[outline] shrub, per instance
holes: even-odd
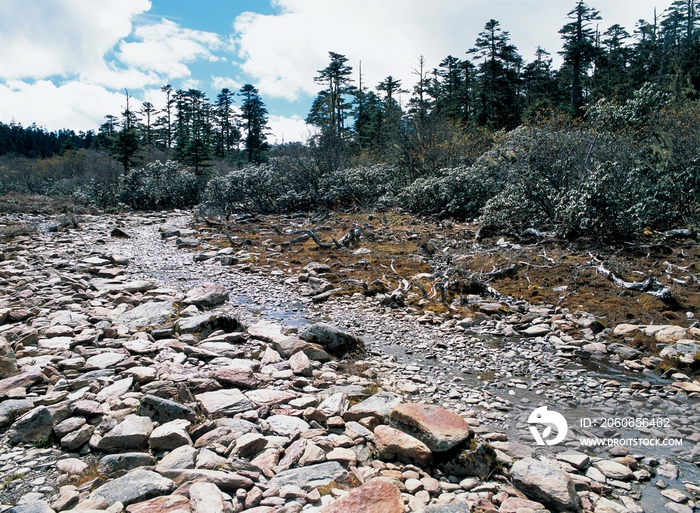
[[[142,210],[159,210],[171,208],[185,208],[196,204],[198,197],[198,184],[195,175],[175,162],[171,161],[156,161],[141,168],[131,170],[120,180],[119,197],[122,202],[134,208]]]
[[[285,190],[285,184],[269,164],[255,166],[250,166],[237,170],[232,171],[226,175],[213,178],[209,181],[204,192],[202,202],[208,207],[225,211],[248,210],[264,213],[274,213],[280,210],[279,199],[286,194],[291,198],[290,191]]]

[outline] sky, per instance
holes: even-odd
[[[562,41],[558,31],[569,21],[566,14],[573,9],[576,0],[1,0],[0,5],[0,122],[42,126],[51,131],[67,128],[77,131],[96,130],[108,114],[119,115],[125,108],[125,88],[131,97],[131,109],[148,100],[159,109],[165,104],[161,86],[169,83],[176,89],[201,89],[212,101],[223,87],[236,90],[248,82],[257,87],[269,111],[270,143],[305,141],[314,131],[303,122],[320,87],[313,79],[329,62],[329,50],[347,56],[357,86],[361,62],[363,85],[373,88],[388,75],[400,79],[405,90],[414,86],[419,55],[424,57],[428,71],[449,55],[464,59],[487,21],[496,18],[526,61],[532,61],[538,45],[549,52],[558,68]],[[672,0],[592,0],[587,4],[601,12],[600,32],[617,22],[632,34],[638,19],[653,20],[655,7],[660,16]]]

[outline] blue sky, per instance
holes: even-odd
[[[405,89],[413,86],[418,57],[423,55],[430,70],[449,54],[463,59],[484,25],[491,17],[499,21],[526,60],[532,60],[537,44],[549,51],[558,66],[561,41],[558,30],[568,21],[566,17],[576,0],[4,0],[0,2],[0,121],[7,123],[13,120],[26,126],[34,122],[51,130],[70,128],[77,130],[96,129],[107,114],[117,115],[124,108],[124,88],[128,88],[135,104],[148,100],[160,108],[164,100],[159,86],[168,83],[177,88],[200,88],[213,100],[223,86],[236,91],[244,82],[256,85],[270,113],[271,142],[304,140],[312,131],[302,122],[319,87],[312,79],[327,63],[329,50],[346,55],[356,72],[362,61],[363,83],[372,87],[389,75],[400,79]],[[601,12],[600,32],[617,22],[632,33],[638,19],[652,20],[655,6],[660,15],[672,0],[591,0],[589,4]]]

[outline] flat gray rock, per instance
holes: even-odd
[[[53,428],[52,415],[49,409],[44,406],[39,406],[19,417],[13,424],[9,433],[9,441],[14,444],[19,443],[31,443],[49,436]]]
[[[172,317],[175,313],[174,303],[171,301],[153,301],[144,303],[121,315],[116,322],[122,324],[132,327],[139,328],[150,325],[157,325],[165,323],[168,318]]]
[[[351,407],[344,413],[343,417],[345,421],[358,421],[363,418],[372,416],[378,419],[382,423],[388,418],[392,410],[397,406],[402,403],[403,399],[400,395],[389,392],[379,392]]]
[[[133,452],[110,455],[106,455],[101,458],[98,467],[99,472],[108,475],[121,471],[128,471],[145,466],[150,466],[155,464],[155,460],[149,453]]]
[[[177,402],[152,395],[146,395],[141,399],[140,408],[141,414],[149,417],[154,421],[162,424],[177,419],[185,419],[191,422],[195,422],[195,412],[190,408]]]
[[[516,488],[523,491],[530,496],[546,505],[559,510],[581,512],[581,504],[572,479],[565,471],[532,458],[525,458],[514,463],[511,469],[512,482]]]
[[[209,414],[216,414],[231,415],[251,410],[255,408],[254,404],[242,393],[237,389],[230,389],[202,393],[195,396],[205,410]]]
[[[270,487],[280,487],[289,485],[296,486],[308,491],[318,488],[345,476],[346,472],[340,463],[333,461],[283,471],[277,474],[269,483]]]
[[[10,423],[13,418],[16,418],[17,414],[32,409],[34,404],[32,399],[7,399],[9,400],[0,401],[0,428],[4,427]]]
[[[152,498],[168,494],[176,488],[176,484],[172,480],[162,476],[155,472],[139,469],[137,469],[117,479],[110,481],[98,488],[90,494],[90,499],[103,499],[111,506],[117,502],[121,502],[125,506]]]
[[[97,445],[97,449],[104,450],[118,449],[122,450],[137,449],[145,446],[153,429],[153,424],[150,418],[132,414],[125,417],[125,419],[113,429],[104,435]]]
[[[329,353],[335,356],[341,357],[346,354],[365,353],[365,345],[361,338],[344,331],[334,326],[323,323],[316,323],[305,329],[299,336],[302,340],[320,345]]]
[[[205,284],[204,285],[196,287],[187,292],[183,302],[188,305],[203,306],[215,306],[223,303],[228,300],[229,294],[222,284]]]

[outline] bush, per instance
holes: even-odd
[[[360,166],[333,172],[321,178],[322,201],[328,206],[334,206],[338,205],[349,206],[357,205],[364,207],[373,206],[380,202],[390,202],[396,191],[395,185],[396,170],[391,166],[381,164],[370,166]]]
[[[171,208],[187,208],[197,203],[198,197],[198,184],[195,175],[174,161],[155,161],[142,168],[130,170],[120,181],[119,198],[125,204],[140,210],[159,210]]]
[[[291,191],[285,190],[285,184],[269,164],[257,166],[248,166],[239,170],[232,171],[226,175],[213,178],[209,181],[204,192],[202,202],[207,207],[225,211],[250,210],[263,213],[274,213],[280,211],[280,198],[285,194],[290,195]]]

